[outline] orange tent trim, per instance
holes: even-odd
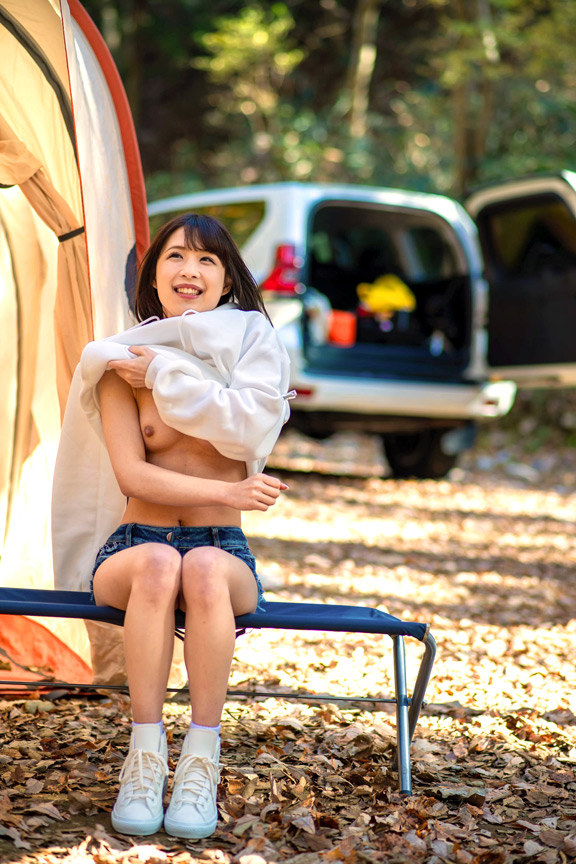
[[[74,651],[44,626],[33,619],[15,615],[0,615],[0,680],[5,681],[30,681],[30,691],[42,688],[42,680],[72,681],[76,683],[89,684],[93,679],[92,670]],[[14,696],[28,692],[22,688],[2,683],[0,687],[0,694]]]

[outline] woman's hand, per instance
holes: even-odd
[[[137,355],[134,359],[120,360],[113,360],[108,363],[108,369],[115,372],[132,387],[136,389],[145,387],[146,374],[149,366],[156,354],[153,350],[145,346],[133,346],[129,348],[131,353]]]
[[[275,504],[280,494],[289,488],[285,483],[269,475],[260,473],[252,476],[242,481],[231,484],[224,503],[239,510],[256,510],[265,511]]]

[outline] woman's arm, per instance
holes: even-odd
[[[98,386],[104,435],[108,451],[115,475],[123,495],[159,505],[178,506],[226,506],[241,510],[267,510],[287,486],[280,481],[265,474],[257,474],[243,481],[233,483],[194,477],[148,463],[139,421],[138,409],[132,390],[127,383],[114,372],[105,372]]]

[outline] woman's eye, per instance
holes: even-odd
[[[208,256],[202,256],[204,257],[200,260],[205,261],[211,263],[215,263],[213,258],[212,258]]]
[[[171,258],[179,258],[181,257],[180,253],[176,252],[171,252],[168,257]]]

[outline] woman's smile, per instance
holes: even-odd
[[[184,284],[178,284],[174,286],[174,290],[179,294],[186,296],[197,296],[202,293],[201,289],[194,285]]]

